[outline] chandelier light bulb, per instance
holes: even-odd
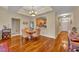
[[[29,11],[29,14],[32,16],[36,16],[37,13],[33,8],[32,6],[32,10]]]

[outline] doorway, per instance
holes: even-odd
[[[20,34],[20,19],[14,18],[12,18],[12,33],[13,35]]]
[[[58,28],[59,26],[59,32],[64,31],[70,32],[69,31],[71,30],[72,24],[71,14],[62,14],[64,15],[60,15],[58,19],[58,24],[59,22]]]

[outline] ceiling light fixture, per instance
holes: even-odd
[[[32,5],[32,9],[33,10],[29,11],[29,13],[31,16],[36,16],[37,14],[37,13],[34,9]]]

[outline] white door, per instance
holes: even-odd
[[[20,19],[12,18],[12,34],[20,34]]]
[[[60,21],[59,31],[62,32],[60,31],[65,31],[69,32],[71,28],[71,18],[69,17],[63,17],[58,20],[60,20],[59,23]]]

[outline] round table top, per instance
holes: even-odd
[[[35,33],[37,31],[35,30],[25,30],[26,33],[31,34]]]
[[[73,42],[79,42],[79,39],[73,39],[75,40],[70,40]]]

